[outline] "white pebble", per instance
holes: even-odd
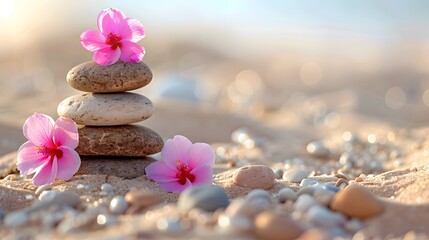
[[[296,210],[300,212],[306,212],[313,206],[318,205],[317,201],[314,198],[307,194],[302,194],[304,195],[300,195],[295,202],[294,205],[295,210]]]
[[[253,200],[258,198],[262,198],[266,199],[271,200],[271,194],[268,192],[264,190],[260,189],[255,189],[251,191],[250,191],[245,198],[247,200]]]
[[[306,215],[307,219],[314,224],[321,227],[330,228],[336,227],[341,225],[346,220],[344,216],[336,214],[323,207],[319,205],[315,205],[309,209]]]
[[[17,211],[19,212],[14,212],[7,215],[4,220],[4,224],[8,227],[13,227],[11,228],[18,227],[24,225],[27,221],[28,220],[28,216],[25,212],[21,211]]]
[[[314,192],[313,191],[313,196],[315,200],[321,204],[321,205],[328,206],[335,195],[335,193],[331,191],[321,188],[316,188]]]
[[[364,225],[363,224],[359,219],[352,219],[344,224],[345,229],[350,232],[356,232],[363,228]]]
[[[29,194],[25,196],[25,199],[28,200],[32,200],[34,198],[33,195]]]
[[[172,218],[162,218],[158,220],[156,226],[159,231],[165,234],[171,235],[175,235],[183,233],[184,229],[182,225],[179,220],[180,219]]]
[[[56,190],[46,190],[42,192],[39,196],[39,200],[42,201],[48,201],[52,199],[57,195],[60,194],[60,191]]]
[[[115,214],[123,214],[128,208],[128,204],[125,200],[123,196],[116,196],[111,200],[109,208],[110,212],[111,212]]]
[[[293,190],[287,187],[280,189],[278,193],[278,201],[281,203],[283,203],[289,200],[291,201],[295,201],[297,198],[298,197],[296,192]]]
[[[294,169],[296,170],[290,170],[284,173],[283,176],[283,180],[285,180],[294,183],[300,183],[304,178],[308,177],[309,173],[307,171],[299,169]]]
[[[101,185],[101,191],[106,192],[113,192],[113,186],[111,184],[105,183]]]
[[[300,187],[303,188],[301,187],[313,186],[319,183],[317,182],[319,181],[312,179],[305,178],[303,179],[302,179],[300,183]]]
[[[225,215],[224,214],[218,217],[218,224],[221,229],[222,232],[229,233],[241,233],[249,231],[252,227],[252,224],[249,219],[243,216],[237,215],[231,215],[233,216]]]
[[[49,184],[45,184],[40,186],[36,189],[35,193],[36,195],[40,195],[43,191],[48,190],[52,189],[51,188],[51,185]]]

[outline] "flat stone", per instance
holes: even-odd
[[[229,198],[225,191],[221,187],[214,185],[202,185],[198,186],[193,186],[188,188],[181,193],[179,197],[177,205],[179,210],[185,213],[189,211],[194,208],[198,208],[208,212],[213,212],[220,208],[226,208],[229,204]]]
[[[266,166],[262,165],[252,165],[250,166],[245,166],[237,169],[233,176],[234,183],[240,186],[247,187],[254,189],[264,189],[266,190],[271,189],[275,181],[275,177],[274,173],[272,169]]]
[[[134,63],[127,63],[120,61],[107,67],[99,65],[92,61],[79,64],[70,70],[67,75],[67,81],[69,85],[78,90],[86,92],[108,93],[129,91],[143,87],[149,84],[152,78],[152,73],[149,67],[144,62]]]
[[[287,214],[283,212],[266,211],[257,215],[255,221],[255,232],[259,239],[276,240],[289,240],[296,239],[304,232],[303,228],[292,220]]]
[[[340,212],[351,218],[367,219],[378,215],[382,213],[384,209],[380,201],[368,190],[364,187],[358,184],[351,184],[343,190],[338,192],[334,197],[330,205],[330,207],[332,210]]]
[[[299,169],[293,169],[295,170],[290,170],[284,173],[283,177],[283,181],[284,180],[294,183],[300,183],[303,179],[308,177],[309,173],[307,171]]]
[[[127,179],[133,179],[145,175],[145,168],[151,163],[155,161],[155,160],[149,157],[132,158],[128,157],[97,157],[81,156],[81,165],[76,175],[111,175]]]
[[[58,115],[71,118],[78,124],[82,125],[97,126],[108,126],[128,124],[142,121],[147,119],[152,115],[154,108],[152,102],[147,98],[145,96],[134,93],[114,93],[98,94],[84,93],[86,94],[72,96],[62,101],[57,108]]]
[[[157,133],[150,129],[139,125],[122,125],[124,126],[101,127],[93,127],[85,126],[78,129],[79,135],[79,144],[76,150],[81,156],[117,156],[140,157],[153,154],[160,152],[163,146],[163,140]]]

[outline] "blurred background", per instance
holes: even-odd
[[[141,20],[146,30],[146,37],[138,43],[146,48],[144,60],[154,71],[154,79],[148,87],[136,91],[152,99],[157,109],[154,117],[146,123],[167,138],[174,134],[185,134],[194,140],[227,141],[232,130],[243,125],[255,128],[286,129],[292,130],[309,126],[326,131],[354,127],[365,123],[350,119],[363,119],[400,128],[421,127],[429,123],[429,10],[429,1],[281,1],[234,0],[152,1],[77,0],[73,1],[45,0],[34,1],[14,0],[0,0],[0,147],[0,154],[16,149],[24,141],[21,131],[22,124],[28,116],[37,111],[56,117],[56,106],[65,98],[78,92],[67,85],[65,78],[69,69],[82,62],[91,60],[92,54],[81,48],[79,36],[86,29],[96,29],[96,17],[103,8],[118,7],[129,17]],[[200,131],[205,128],[212,132]]]

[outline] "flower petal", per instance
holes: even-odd
[[[131,18],[127,18],[125,21],[131,30],[131,36],[132,34],[130,41],[135,42],[137,42],[144,38],[145,34],[145,32],[144,28],[142,24],[139,20]]]
[[[57,159],[55,156],[54,158],[48,161],[37,169],[36,168],[36,173],[33,178],[33,183],[38,186],[46,184],[49,184],[54,182],[57,175],[58,166],[57,165]]]
[[[53,140],[57,147],[58,146],[66,146],[72,149],[73,149],[77,148],[79,141],[79,137],[77,127],[77,125],[72,119],[64,117],[61,117],[56,120],[54,128],[53,136]]]
[[[153,180],[157,182],[167,182],[178,181],[177,177],[176,176],[176,171],[169,168],[167,166],[164,161],[156,161],[147,166],[145,169],[146,174],[147,178]]]
[[[105,43],[106,39],[104,35],[99,32],[94,30],[86,30],[81,34],[80,39],[81,45],[87,50],[93,52],[106,47],[107,46],[109,46]]]
[[[18,151],[17,163],[17,167],[20,172],[27,175],[34,173],[35,169],[40,166],[44,164],[47,158],[48,157],[42,154],[37,150],[37,146],[33,144],[34,143],[28,141],[22,145],[20,147]]]
[[[194,143],[189,150],[188,155],[188,164],[191,169],[195,168],[195,167],[207,165],[211,167],[213,167],[215,162],[215,156],[213,151],[209,145],[205,143]]]
[[[121,21],[125,19],[125,16],[123,12],[118,9],[114,8],[103,9],[102,11],[98,16],[97,21],[98,29],[106,36],[110,33],[116,33],[116,27]]]
[[[162,147],[161,155],[162,161],[171,169],[176,170],[177,168],[177,160],[180,160],[183,164],[187,164],[187,155],[188,151],[192,145],[192,143],[190,140],[183,136],[177,135],[172,139],[168,139],[165,143],[163,149]]]
[[[81,160],[80,157],[76,151],[72,149],[65,147],[60,147],[57,149],[62,151],[62,157],[57,159],[58,170],[57,173],[57,178],[63,180],[69,180],[78,170],[81,164]]]
[[[162,183],[159,183],[160,188],[167,192],[179,193],[186,189],[187,188],[192,186],[192,183],[187,179],[186,183],[183,185],[178,182],[178,181]]]
[[[23,128],[23,133],[26,138],[37,146],[45,145],[49,147],[53,146],[52,137],[52,132],[54,124],[54,120],[51,117],[44,114],[35,113],[29,117],[25,122]]]
[[[204,166],[199,166],[193,169],[190,173],[194,175],[195,176],[195,180],[191,183],[195,186],[195,185],[212,184],[213,182],[213,169],[212,167],[207,165],[202,165]]]
[[[94,53],[93,60],[98,64],[104,66],[108,66],[113,64],[117,62],[119,59],[121,55],[121,52],[120,48],[114,49],[116,50],[111,49],[111,47],[109,47],[102,49],[98,50]]]
[[[120,59],[125,62],[139,62],[143,59],[145,52],[144,48],[141,46],[133,42],[127,41],[121,41],[122,45],[121,50],[121,54]]]

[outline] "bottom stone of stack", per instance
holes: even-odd
[[[134,157],[142,157],[160,152],[163,146],[163,140],[157,133],[150,129],[139,125],[122,125],[118,126],[107,126],[103,127],[89,126],[83,126],[78,129],[79,135],[79,144],[76,150],[79,155],[84,156],[111,156]]]
[[[153,158],[147,157],[134,158],[124,157],[99,157],[81,156],[81,165],[76,175],[112,175],[123,178],[127,179],[131,179],[139,177],[145,175],[145,168],[151,163],[155,161]]]

